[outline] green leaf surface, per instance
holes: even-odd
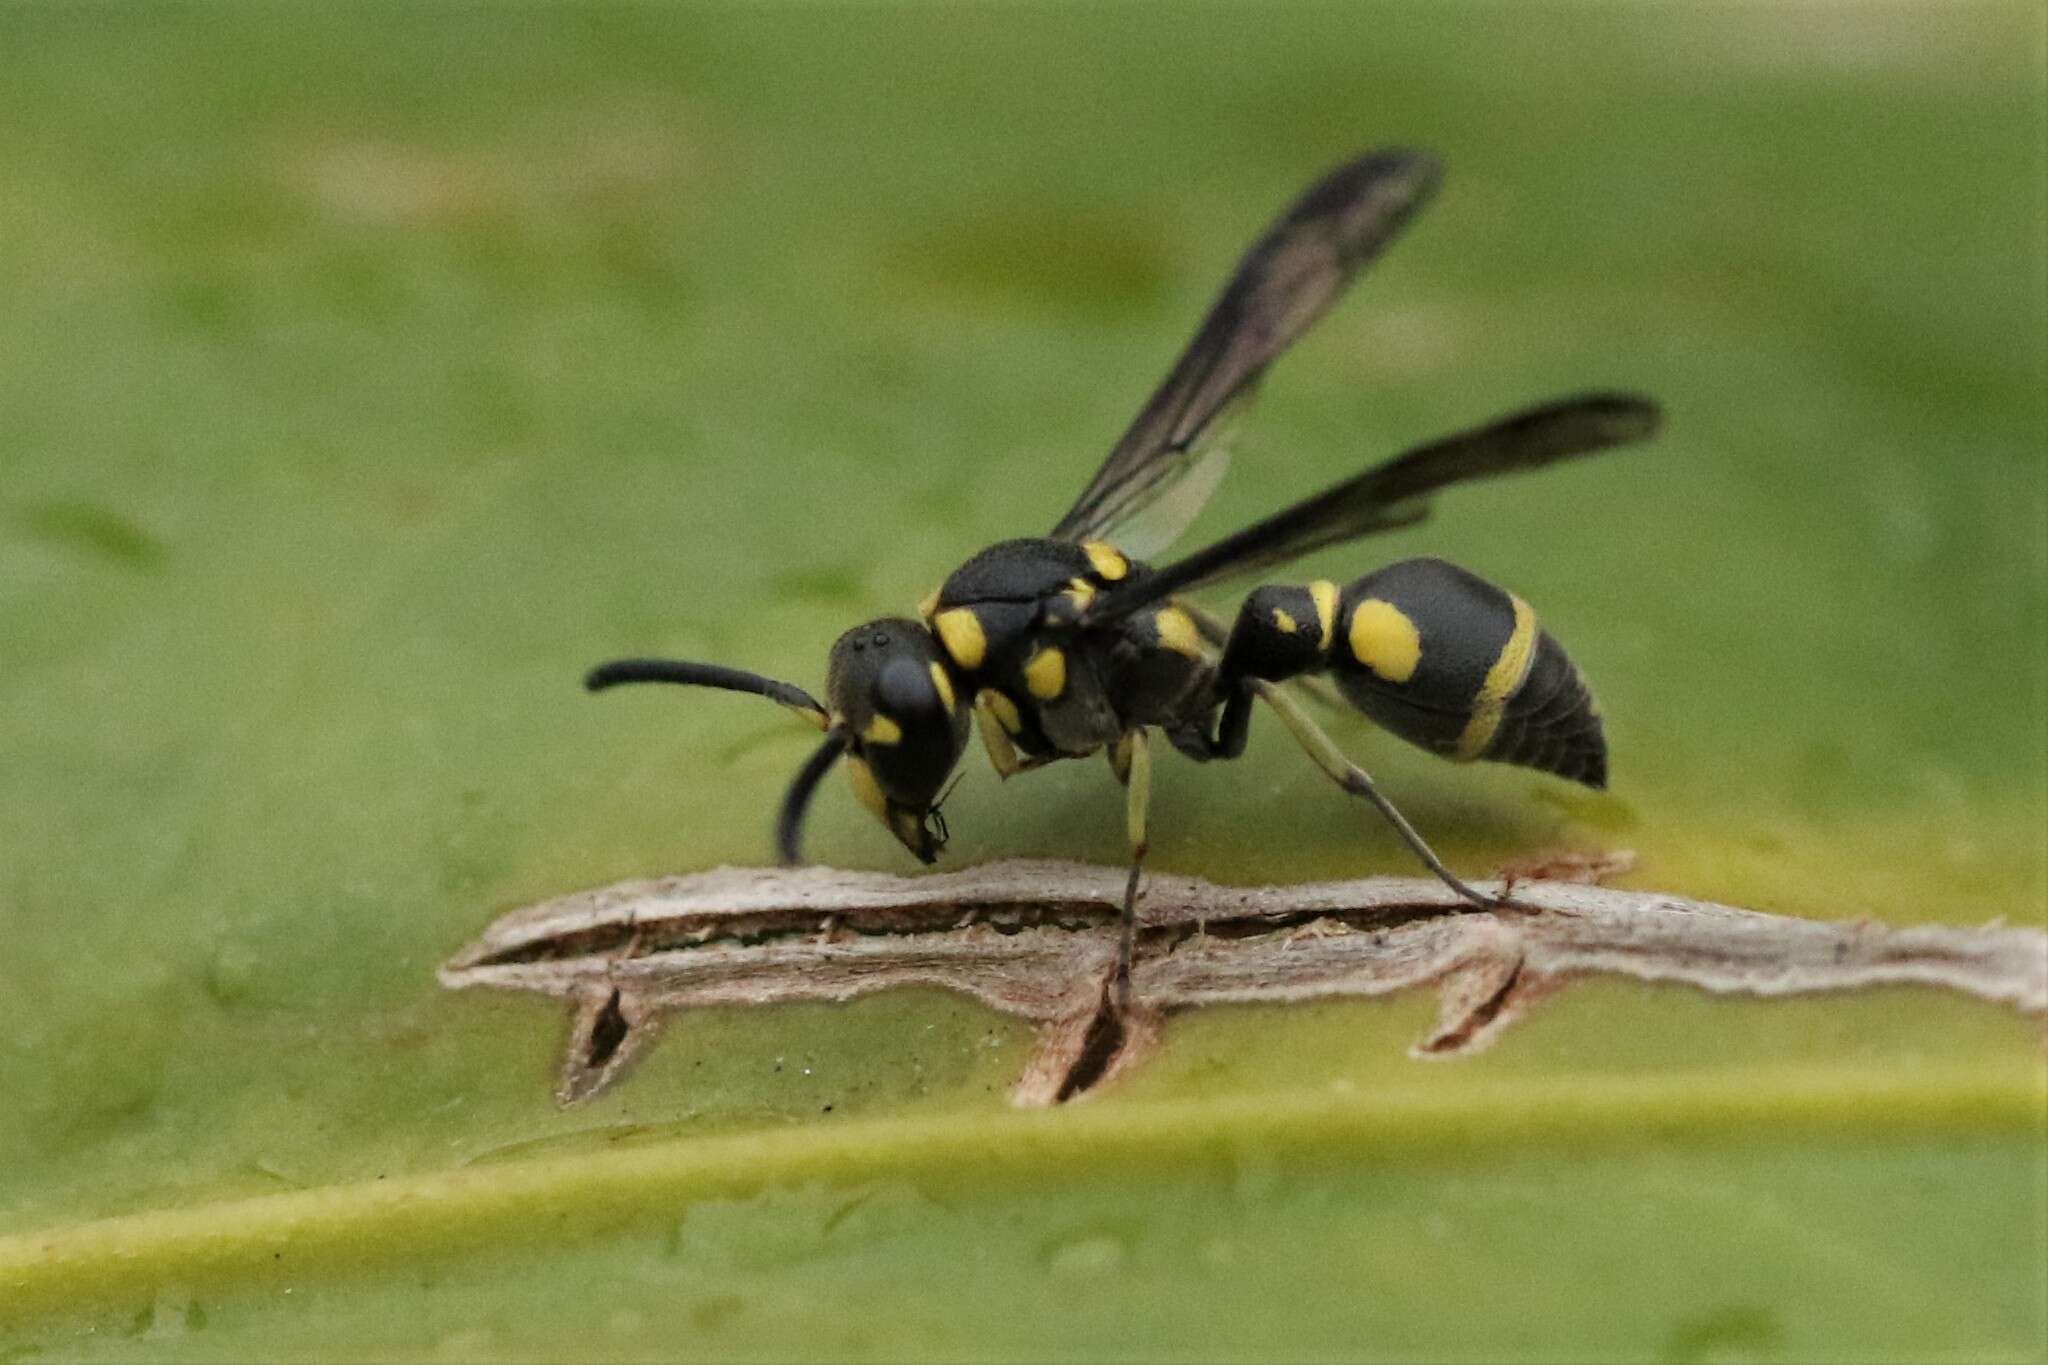
[[[0,1358],[1066,1356],[2039,1359],[2048,1348],[2048,1087],[2039,1022],[1923,990],[1753,1003],[1618,982],[1575,988],[1472,1059],[1411,1061],[1431,1000],[1218,1010],[1173,1020],[1162,1056],[1086,1106],[1025,1116],[1005,1106],[1029,1031],[929,992],[681,1017],[630,1081],[583,1110],[551,1106],[560,1013],[544,1001],[442,993],[432,970],[503,908],[623,878],[767,860],[769,816],[808,733],[746,698],[580,694],[581,669],[620,653],[714,658],[814,685],[838,630],[914,602],[967,553],[1057,519],[1265,218],[1324,164],[1376,142],[1434,146],[1451,168],[1444,194],[1354,294],[1276,370],[1199,538],[1239,525],[1384,453],[1553,393],[1600,385],[1655,393],[1670,420],[1655,446],[1446,497],[1432,523],[1303,566],[1342,579],[1402,554],[1444,554],[1527,597],[1598,687],[1616,762],[1602,797],[1514,770],[1451,768],[1348,721],[1335,730],[1456,866],[1478,872],[1544,848],[1635,848],[1633,884],[1813,918],[2048,925],[2048,413],[2043,16],[2032,6],[1680,7],[1481,8],[8,8],[0,11],[0,1235]],[[1242,884],[1410,870],[1394,840],[1267,729],[1239,764],[1158,764],[1152,855],[1158,867]],[[1119,793],[1100,765],[1058,765],[1003,787],[977,762],[952,800],[953,859],[1123,856]],[[819,800],[808,851],[822,862],[902,870],[900,850],[836,787]]]

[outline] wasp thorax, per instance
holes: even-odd
[[[929,862],[945,840],[931,829],[933,808],[964,747],[971,713],[962,705],[947,662],[932,634],[916,621],[886,617],[849,630],[834,643],[828,667],[827,698],[831,726],[847,736],[847,769],[857,797],[916,855]]]
[[[1254,591],[1244,601],[1221,663],[1220,681],[1227,686],[1247,677],[1281,681],[1324,666],[1337,599],[1335,585],[1319,583],[1307,587],[1269,586]]]

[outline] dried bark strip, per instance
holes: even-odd
[[[1831,923],[1776,916],[1672,896],[1555,881],[1515,881],[1512,908],[1478,913],[1434,880],[1392,877],[1280,887],[1229,888],[1166,874],[1146,878],[1129,1014],[1111,1007],[1123,869],[1021,860],[917,878],[829,869],[725,869],[569,895],[505,915],[439,971],[443,985],[535,991],[569,1000],[574,1020],[557,1096],[566,1105],[599,1094],[651,1043],[666,1012],[695,1006],[848,999],[899,985],[935,985],[1039,1024],[1039,1045],[1012,1095],[1017,1105],[1040,1106],[1082,1096],[1135,1066],[1156,1046],[1167,1013],[1212,1003],[1292,1001],[1439,987],[1439,1020],[1414,1055],[1446,1056],[1485,1048],[1539,999],[1581,976],[1608,975],[1750,996],[1780,996],[1898,984],[1937,986],[2035,1015],[2048,1013],[2048,932],[2018,928],[1891,927],[1866,921]]]

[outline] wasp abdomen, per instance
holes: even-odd
[[[1349,584],[1342,592],[1336,636],[1328,652],[1328,666],[1347,697],[1376,723],[1414,744],[1457,761],[1488,760],[1527,766],[1596,787],[1606,785],[1605,744],[1589,689],[1556,641],[1539,627],[1533,612],[1521,599],[1454,565],[1430,557],[1393,564]]]
[[[1522,687],[1506,703],[1492,737],[1478,758],[1536,768],[1597,788],[1605,788],[1607,775],[1606,748],[1597,706],[1588,686],[1555,639],[1539,630],[1535,656]]]

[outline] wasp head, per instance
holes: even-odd
[[[885,617],[845,632],[832,647],[827,676],[828,733],[841,737],[848,774],[857,798],[921,861],[932,862],[946,839],[935,808],[967,741],[971,714],[961,703],[949,665],[933,635],[918,621]],[[794,853],[794,827],[784,841],[785,856]]]

